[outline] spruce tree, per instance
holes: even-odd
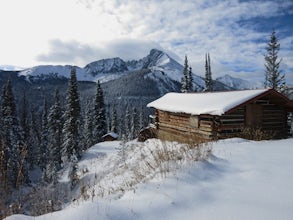
[[[75,157],[75,153],[73,153],[70,159],[70,166],[69,177],[71,181],[71,189],[73,189],[79,181],[78,168],[78,160],[76,156]]]
[[[27,145],[28,144],[29,136],[29,123],[28,119],[27,104],[27,100],[25,91],[23,94],[22,103],[21,121],[21,126],[23,131],[23,135],[24,141]]]
[[[67,101],[66,108],[64,115],[64,121],[65,119],[63,130],[64,138],[63,136],[62,153],[64,161],[65,163],[70,159],[73,154],[78,154],[75,156],[80,157],[82,150],[80,144],[80,129],[81,111],[79,95],[78,90],[78,85],[76,75],[76,71],[75,67],[72,67],[71,72],[67,94],[66,101]]]
[[[116,108],[117,107],[113,106],[111,114],[111,131],[117,134],[118,133],[117,122],[117,115]]]
[[[40,164],[39,164],[42,169],[45,169],[47,161],[48,149],[48,116],[47,103],[46,98],[44,98],[43,103],[43,108],[41,120],[42,124],[41,129],[41,137],[40,154]]]
[[[127,105],[125,113],[124,122],[124,132],[125,136],[124,136],[126,139],[127,140],[131,139],[131,116],[130,114],[128,105]]]
[[[55,183],[57,179],[57,177],[56,172],[61,168],[62,160],[61,156],[62,136],[62,129],[63,125],[62,112],[60,100],[59,90],[57,89],[56,88],[55,95],[55,99],[54,103],[49,110],[48,117],[48,156],[47,160],[48,160],[46,167],[45,179],[47,182],[51,182]]]
[[[280,48],[280,44],[276,35],[276,31],[273,31],[270,37],[270,40],[266,48],[265,61],[265,79],[264,86],[267,88],[271,88],[276,90],[282,93],[285,89],[285,75],[279,70],[280,64],[282,60],[278,58],[278,53]]]
[[[134,107],[132,112],[131,125],[130,133],[131,135],[131,139],[132,139],[136,138],[139,130],[139,121],[137,111],[138,110]]]
[[[187,93],[188,91],[188,63],[187,56],[185,56],[185,58],[183,70],[183,76],[181,80],[181,92],[183,93]]]
[[[84,121],[84,131],[83,138],[84,138],[83,145],[83,149],[85,150],[92,146],[94,144],[93,139],[93,120],[92,107],[92,103],[89,98],[88,100],[87,98],[86,105]]]
[[[93,136],[95,143],[102,141],[102,136],[106,134],[107,132],[106,112],[105,107],[104,100],[103,91],[101,87],[100,83],[98,80],[97,88],[96,97],[95,95],[94,112],[94,119],[93,124],[94,122],[93,129],[94,131]]]
[[[39,129],[35,111],[33,105],[31,108],[31,114],[29,128],[28,150],[28,157],[29,161],[30,169],[33,169],[34,165],[39,165],[41,158],[41,152],[40,148],[41,144],[41,137]]]
[[[2,140],[5,164],[7,173],[8,181],[9,188],[17,187],[24,182],[29,182],[28,174],[27,169],[27,160],[26,147],[23,141],[23,133],[18,121],[15,101],[12,89],[11,81],[9,79],[6,85],[3,86],[2,93],[1,106],[2,136]]]
[[[207,92],[213,91],[213,85],[212,76],[210,62],[210,58],[209,54],[206,54],[205,59],[205,86],[206,86],[205,91],[209,91]]]
[[[188,92],[193,92],[194,91],[193,86],[193,77],[192,72],[192,68],[190,65],[188,73]]]
[[[144,113],[142,105],[140,108],[139,117],[139,132],[144,126],[144,118],[145,120]]]

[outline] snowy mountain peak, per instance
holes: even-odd
[[[167,54],[160,50],[156,49],[152,49],[147,57],[143,58],[143,67],[145,68],[149,68],[155,66],[161,66],[165,64],[166,64],[171,61],[169,56]]]
[[[120,58],[118,57],[114,58],[112,58],[99,60],[91,63],[85,66],[84,68],[86,72],[94,76],[98,74],[99,73],[105,73],[124,72],[128,70],[126,63]]]
[[[251,89],[262,88],[262,85],[260,83],[256,82],[255,83],[245,80],[238,78],[233,77],[227,74],[221,77],[218,77],[216,80],[232,88],[239,90],[247,89]]]

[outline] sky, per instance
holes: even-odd
[[[210,53],[213,78],[227,74],[249,80],[263,81],[264,75],[264,59],[265,49],[270,37],[272,30],[276,30],[280,45],[279,57],[282,58],[281,69],[286,76],[287,83],[293,84],[293,0],[147,0],[7,0],[0,0],[0,26],[1,30],[0,41],[0,65],[10,65],[24,68],[47,64],[62,65],[69,64],[83,67],[90,62],[105,58],[120,57],[125,60],[139,59],[147,55],[152,48],[164,50],[183,65],[184,56],[187,55],[189,63],[196,74],[204,76],[205,53]]]

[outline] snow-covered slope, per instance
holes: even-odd
[[[90,74],[94,76],[98,74],[105,73],[122,73],[128,71],[128,69],[126,63],[121,59],[117,57],[116,58],[108,59],[104,59],[97,61],[93,62],[89,64],[84,67],[86,73]]]
[[[0,70],[9,71],[19,71],[24,69],[25,68],[9,65],[0,65]]]
[[[70,78],[70,73],[73,66],[67,65],[64,66],[60,65],[39,65],[41,66],[37,66],[20,71],[19,74],[21,76],[26,76],[28,80],[33,79],[43,80],[55,78]],[[90,75],[86,74],[86,73],[83,68],[78,67],[74,67],[76,68],[76,72],[77,78],[80,81],[93,81],[94,79],[95,78]]]
[[[221,77],[218,77],[216,80],[223,83],[224,84],[228,86],[237,90],[252,89],[263,88],[263,85],[259,82],[252,82],[238,78],[233,77],[227,74]]]
[[[212,220],[217,219],[236,220],[273,220],[277,219],[288,220],[293,218],[293,193],[292,189],[293,181],[293,162],[291,156],[293,152],[293,139],[270,141],[261,141],[257,142],[234,138],[213,143],[213,154],[206,160],[177,164],[166,177],[158,173],[152,178],[134,186],[132,173],[128,171],[135,166],[138,155],[147,157],[161,143],[155,140],[151,140],[145,144],[132,142],[134,150],[131,155],[126,155],[125,163],[129,166],[129,170],[124,170],[116,163],[118,142],[107,142],[99,144],[90,149],[79,165],[84,171],[88,167],[88,175],[102,181],[96,185],[96,190],[102,189],[106,192],[111,192],[108,196],[92,198],[90,193],[88,200],[79,199],[74,201],[61,211],[37,217],[33,217],[22,215],[15,215],[7,218],[7,220],[62,220],[69,219],[73,220],[86,219],[164,219],[172,220],[179,219],[199,219]],[[122,186],[128,188],[125,192],[123,188],[117,191],[112,191]],[[139,169],[140,165],[137,165],[136,174],[140,175]],[[171,148],[175,149],[177,145],[170,143]]]

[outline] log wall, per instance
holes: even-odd
[[[195,142],[200,142],[213,139],[214,132],[213,131],[213,124],[212,117],[209,116],[204,119],[200,117],[182,113],[174,113],[157,110],[156,115],[157,113],[157,118],[158,138],[165,140],[184,142],[188,143]]]

